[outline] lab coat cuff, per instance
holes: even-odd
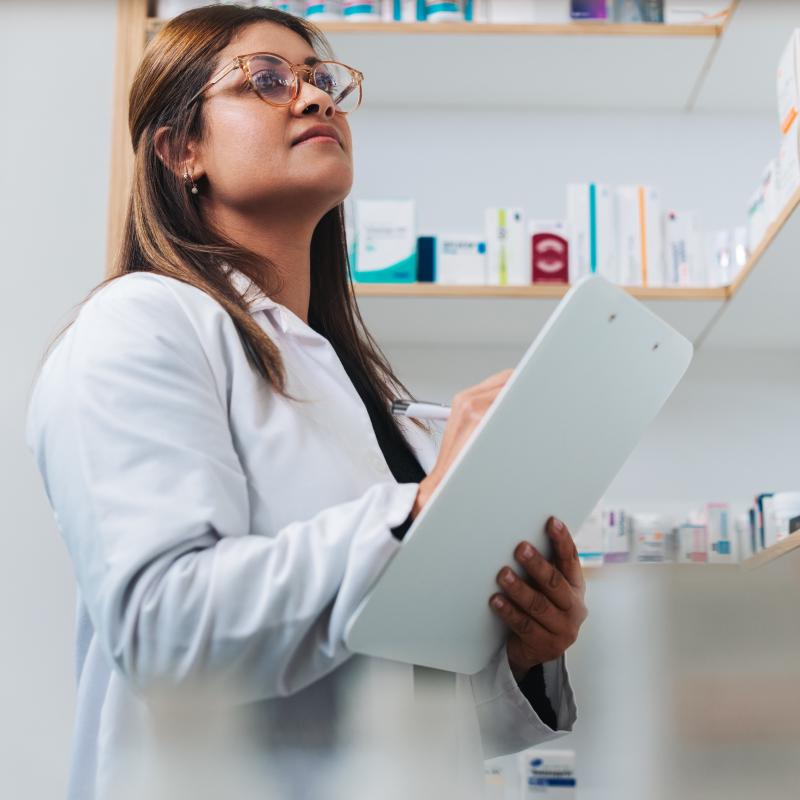
[[[570,683],[566,666],[566,655],[564,654],[557,659],[542,664],[545,687],[545,693],[557,718],[558,731],[571,732],[577,718],[577,710],[573,690]]]
[[[403,483],[399,484],[390,482],[386,482],[387,490],[391,495],[391,499],[387,511],[387,527],[390,531],[405,522],[410,515],[417,497],[419,487],[419,483]]]
[[[485,758],[491,758],[521,751],[533,746],[558,738],[571,731],[577,717],[574,697],[566,669],[564,656],[543,665],[546,694],[557,716],[558,730],[554,730],[540,718],[519,687],[509,664],[505,644],[486,667],[471,678],[480,727]]]

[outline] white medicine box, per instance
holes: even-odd
[[[800,29],[796,29],[792,34],[779,62],[777,76],[777,86],[779,121],[782,135],[787,135],[795,124],[800,110]]]
[[[664,0],[664,20],[666,24],[681,24],[694,25],[698,24],[723,25],[734,6],[733,0],[695,0],[688,2],[684,0]]]

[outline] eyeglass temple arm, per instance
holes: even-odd
[[[190,99],[189,104],[193,102],[209,88],[213,86],[229,74],[235,69],[241,66],[239,59],[236,58],[215,77],[208,82]]]
[[[336,103],[340,102],[344,99],[355,89],[359,81],[353,80],[349,86],[340,94]]]
[[[340,95],[337,102],[339,102],[347,97],[355,88],[359,87],[363,78],[363,74],[350,68],[353,79],[351,83]]]

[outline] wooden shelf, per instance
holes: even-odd
[[[560,299],[568,292],[570,285],[551,284],[516,286],[470,285],[447,285],[431,283],[420,283],[376,284],[360,283],[354,285],[356,295],[366,297],[440,297],[535,298],[544,299],[553,298]],[[728,299],[729,291],[727,287],[713,288],[658,288],[626,287],[626,291],[634,297],[641,300],[659,300],[674,301],[678,300],[699,301],[705,300],[722,301]]]
[[[800,190],[798,190],[770,228],[742,271],[728,291],[728,300],[720,309],[720,313],[713,319],[699,341],[706,349],[800,350],[800,327],[797,323],[800,293]]]
[[[370,330],[381,345],[395,346],[500,347],[524,348],[530,343],[555,309],[568,288],[564,286],[444,286],[433,284],[356,284],[355,291],[360,310]],[[646,304],[651,310],[694,342],[698,339],[726,301],[727,289],[630,289],[630,293]]]
[[[775,120],[777,136],[778,117],[776,111],[776,72],[779,58],[786,45],[791,31],[800,26],[800,3],[789,1],[739,0],[735,13],[730,17],[712,60],[693,109],[705,112],[757,112],[770,115]]]
[[[700,347],[708,349],[747,349],[800,350],[800,327],[797,323],[800,289],[800,195],[799,189],[770,228],[730,288],[648,288],[628,287],[627,291]],[[410,284],[355,284],[355,291],[363,315],[380,342],[388,345],[523,346],[530,342],[570,287],[559,285],[501,286],[456,286],[418,283]],[[443,314],[449,322],[446,328],[442,325]]]
[[[795,550],[800,549],[800,531],[758,553],[742,562],[743,567],[750,570],[762,567],[782,557]]]
[[[665,571],[677,578],[693,578],[698,576],[701,578],[711,572],[715,575],[724,574],[734,574],[740,571],[740,564],[694,564],[671,562],[659,562],[645,563],[632,561],[615,564],[588,565],[583,566],[583,573],[586,581],[608,580],[620,575],[635,573],[645,574],[654,570],[661,572]]]
[[[603,23],[537,24],[349,22],[318,22],[338,57],[365,72],[364,107],[461,107],[595,109],[687,110],[698,90],[725,26]],[[480,45],[479,67],[469,71],[469,81],[430,80],[430,76],[441,74],[443,61],[463,65],[476,63],[476,43]],[[151,36],[163,26],[164,20],[149,19],[147,32]],[[398,71],[397,67],[405,58],[406,68]],[[525,75],[524,82],[507,77]],[[409,48],[413,49],[414,59],[408,59]]]
[[[671,25],[650,23],[634,24],[608,23],[523,24],[513,24],[466,22],[440,23],[414,22],[391,22],[377,21],[373,22],[321,21],[314,24],[326,33],[430,35],[486,35],[551,36],[588,36],[679,37],[718,38],[724,29],[724,25]],[[167,20],[150,17],[147,24],[147,32],[152,35],[162,28]]]

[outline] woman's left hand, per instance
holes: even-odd
[[[532,667],[558,658],[576,641],[580,627],[589,614],[584,602],[585,583],[575,544],[566,526],[552,516],[548,521],[546,531],[554,544],[555,564],[550,564],[529,542],[521,542],[513,554],[524,570],[526,578],[521,578],[508,566],[502,568],[496,578],[503,592],[491,596],[490,605],[511,631],[506,644],[509,664],[516,679],[521,680]]]

